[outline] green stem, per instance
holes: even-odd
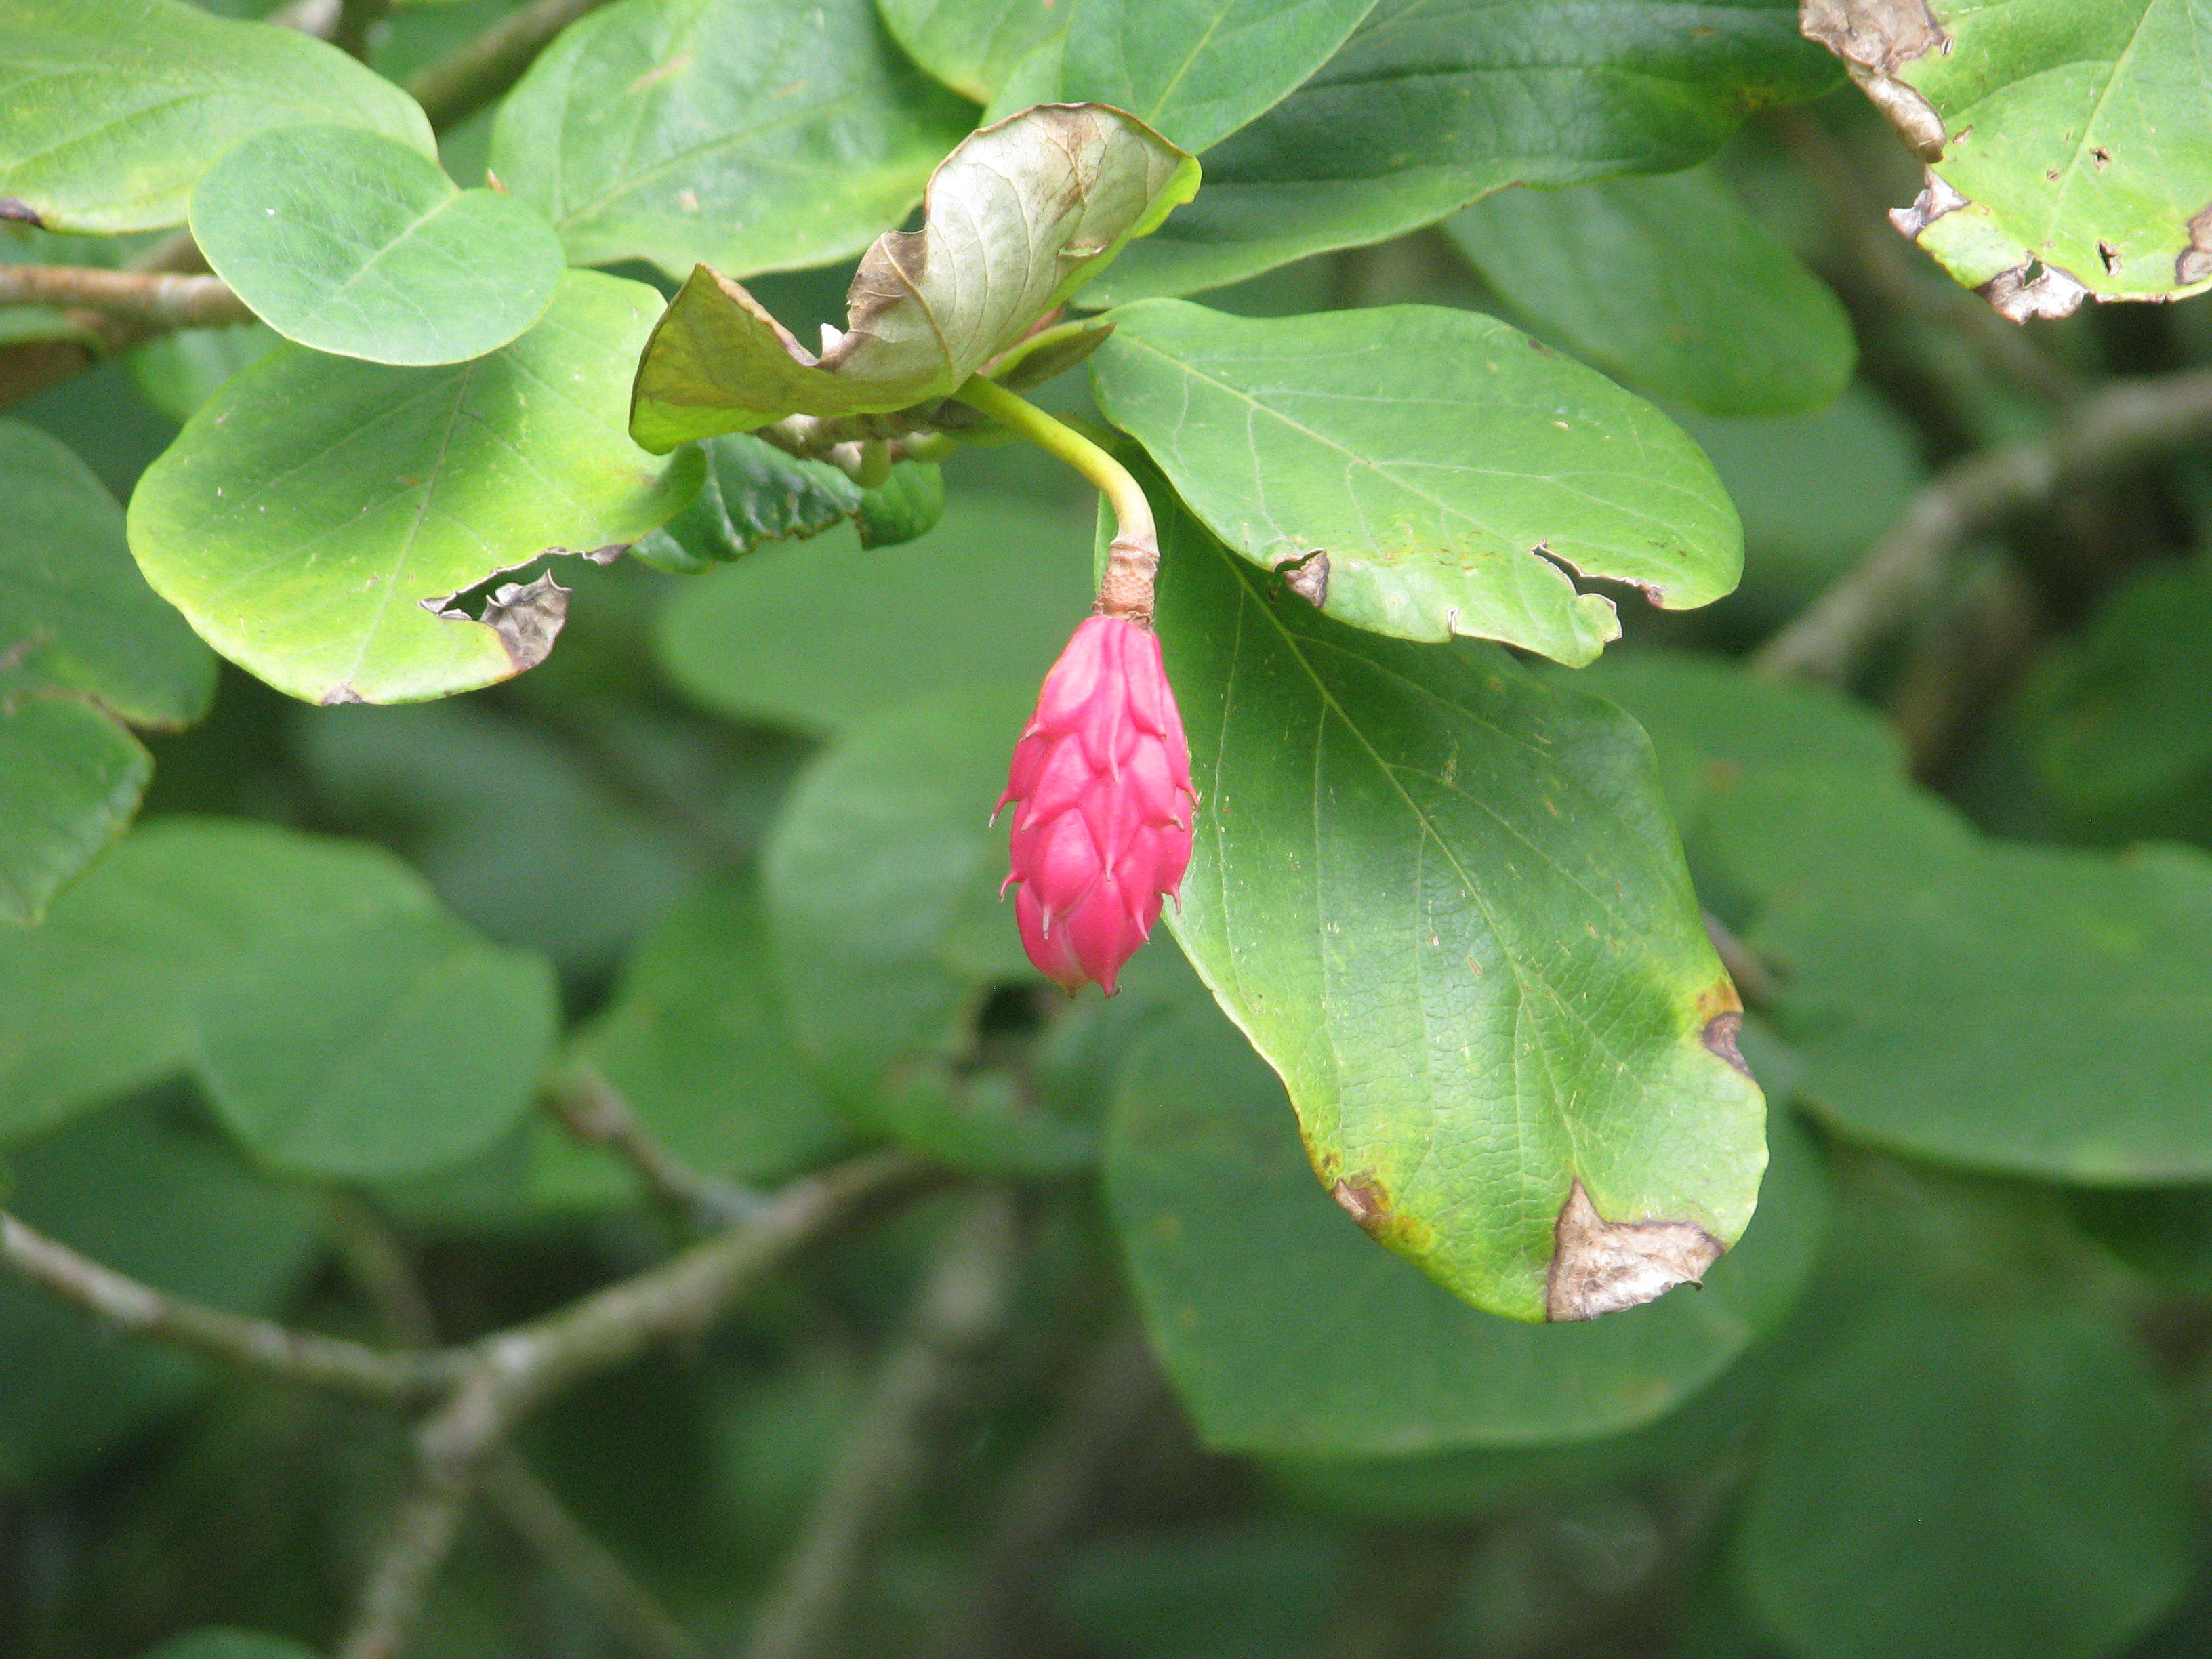
[[[965,381],[953,395],[1073,467],[1100,490],[1114,509],[1117,526],[1095,607],[1098,614],[1115,616],[1148,628],[1152,624],[1158,550],[1157,530],[1149,502],[1139,482],[1104,449],[1077,430],[988,379],[977,374]]]
[[[1118,540],[1157,546],[1157,533],[1149,502],[1137,480],[1105,450],[1077,430],[991,380],[979,375],[970,377],[952,395],[1035,443],[1080,473],[1105,495],[1116,514]]]

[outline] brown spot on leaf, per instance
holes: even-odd
[[[2176,258],[2175,270],[2177,281],[2185,285],[2192,285],[2212,277],[2212,205],[2209,205],[2187,222],[2190,246]]]
[[[1609,1221],[1597,1212],[1580,1180],[1576,1180],[1555,1224],[1555,1248],[1547,1281],[1547,1315],[1553,1322],[1585,1321],[1650,1301],[1679,1284],[1698,1284],[1725,1247],[1695,1223],[1680,1220]]]
[[[1372,1231],[1390,1215],[1388,1194],[1370,1176],[1339,1179],[1330,1190],[1336,1201],[1364,1229]]]
[[[322,706],[364,705],[368,701],[351,684],[341,683],[327,690],[319,701]]]
[[[1896,77],[1905,66],[1932,52],[1948,52],[1951,42],[1923,0],[1801,0],[1801,33],[1832,51],[1844,62],[1850,75],[1924,161],[1941,159],[1946,134],[1942,118],[1923,95]]]
[[[1738,1043],[1743,1024],[1743,1015],[1740,1012],[1727,1012],[1717,1015],[1706,1023],[1702,1034],[1704,1046],[1743,1075],[1749,1078],[1752,1074],[1741,1053]]]
[[[2018,324],[2036,318],[2057,319],[2072,315],[2091,290],[2063,269],[2030,258],[1990,279],[1976,290],[2002,316]]]
[[[35,228],[43,228],[43,220],[35,209],[19,198],[0,197],[0,221],[25,223]]]
[[[1889,217],[1899,230],[1910,239],[1917,240],[1929,226],[1948,213],[1969,205],[1968,198],[1930,170],[1925,172],[1923,189],[1909,208],[1890,210]]]
[[[2118,252],[2109,241],[2100,239],[2097,244],[2098,252],[2105,270],[2108,275],[2116,271],[2119,267],[2121,261]]]
[[[2109,151],[2101,147],[2094,147],[2091,152],[2095,166],[2100,169],[2110,164],[2112,158]]]
[[[506,583],[494,592],[480,620],[497,634],[517,673],[532,668],[547,656],[565,620],[570,591],[556,583],[550,572],[526,584]]]
[[[1328,598],[1331,564],[1326,551],[1317,550],[1297,560],[1279,566],[1285,585],[1318,609],[1324,605]]]

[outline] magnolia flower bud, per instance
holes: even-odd
[[[1188,747],[1157,638],[1149,627],[1121,615],[1095,615],[1082,623],[1045,680],[1035,713],[1016,748],[1001,807],[1014,802],[1008,885],[1017,885],[1016,914],[1025,950],[1038,969],[1071,992],[1093,980],[1112,995],[1119,970],[1147,937],[1164,897],[1176,891],[1191,855],[1194,805]]]

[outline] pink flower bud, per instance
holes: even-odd
[[[1148,936],[1165,896],[1176,893],[1191,855],[1194,806],[1188,747],[1157,637],[1149,628],[1121,617],[1098,614],[1083,622],[1043,684],[1036,710],[1014,750],[1007,790],[998,805],[1017,803],[1010,832],[1011,885],[1018,884],[1016,915],[1026,951],[1039,970],[1071,992],[1093,980],[1112,995],[1119,970]]]

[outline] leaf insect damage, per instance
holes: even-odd
[[[1694,1223],[1670,1220],[1612,1222],[1599,1215],[1580,1179],[1576,1179],[1555,1225],[1555,1249],[1546,1286],[1547,1317],[1555,1322],[1588,1320],[1647,1303],[1679,1284],[1701,1285],[1705,1273],[1725,1251],[1722,1243]]]
[[[1947,137],[1942,118],[1923,94],[1897,77],[1901,69],[1931,52],[1948,52],[1952,43],[1923,0],[1802,0],[1800,33],[1836,53],[1849,74],[1924,161],[1941,160]]]

